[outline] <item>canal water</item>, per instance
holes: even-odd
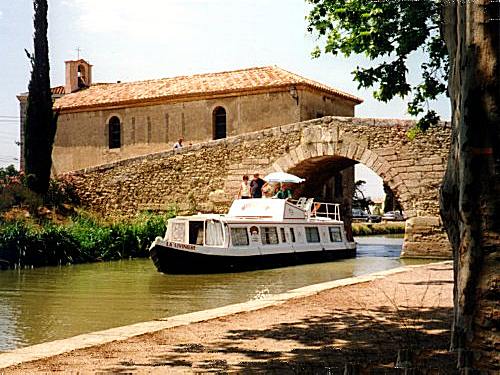
[[[400,266],[402,262],[399,258],[403,238],[377,237],[359,237],[358,242],[358,256],[354,259],[340,260],[335,262],[242,273],[205,275],[166,275],[158,273],[150,260],[146,259],[46,268],[0,271],[0,352],[57,339],[65,338],[84,333],[216,307],[261,298],[267,294],[280,292],[308,285],[370,273]]]

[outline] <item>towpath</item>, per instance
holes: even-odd
[[[454,355],[448,352],[452,314],[452,299],[453,281],[451,261],[426,265],[406,267],[392,271],[304,288],[272,298],[186,316],[153,322],[145,329],[145,324],[121,328],[121,333],[129,339],[109,342],[48,357],[52,354],[86,345],[100,335],[83,335],[76,339],[47,344],[0,355],[0,374],[69,373],[87,374],[102,373],[160,374],[221,373],[331,374],[343,373],[345,366],[356,366],[361,372],[400,373],[394,368],[398,353],[406,353],[403,349],[410,348],[413,365],[428,373],[454,373]],[[11,361],[17,362],[36,358],[36,352],[45,358],[4,368]],[[140,328],[150,332],[138,335]]]

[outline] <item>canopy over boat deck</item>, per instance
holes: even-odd
[[[242,218],[264,218],[270,220],[280,221],[287,220],[303,220],[311,218],[340,220],[339,209],[339,205],[330,203],[316,202],[312,199],[301,198],[297,201],[293,201],[280,199],[241,199],[233,201],[227,217]]]

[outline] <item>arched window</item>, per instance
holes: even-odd
[[[111,149],[116,148],[120,148],[121,146],[121,128],[120,119],[115,116],[109,119],[109,148]]]
[[[218,107],[214,110],[213,115],[213,133],[214,139],[219,139],[226,138],[226,112],[224,108],[222,107]]]

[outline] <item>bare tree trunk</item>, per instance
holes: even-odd
[[[499,57],[500,49],[500,5],[498,1],[476,0],[472,1],[443,1],[444,35],[450,55],[450,68],[449,91],[451,100],[453,135],[449,161],[441,193],[441,214],[454,251],[454,314],[452,348],[458,351],[459,357],[458,367],[464,372],[472,370],[497,372],[500,368],[499,353],[496,347],[500,341],[498,329],[500,321],[499,303],[500,289],[499,265],[500,231],[500,63]]]

